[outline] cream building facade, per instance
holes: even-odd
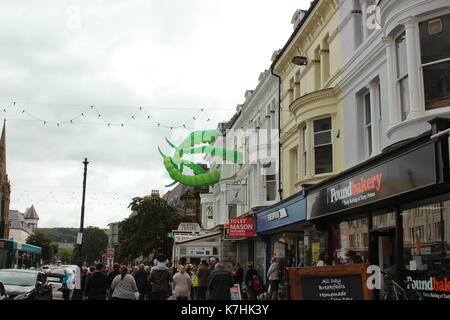
[[[313,1],[309,12],[299,10],[293,18],[295,31],[286,45],[278,55],[273,65],[274,72],[281,77],[281,123],[280,127],[282,196],[286,198],[300,191],[303,185],[317,183],[340,172],[344,168],[343,157],[344,136],[343,127],[343,106],[340,90],[336,85],[340,81],[341,69],[341,42],[339,26],[340,22],[339,1],[329,0]],[[293,59],[298,61],[293,64]]]

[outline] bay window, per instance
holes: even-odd
[[[420,22],[419,27],[421,54],[421,65],[423,72],[423,77],[425,101],[425,109],[430,110],[438,108],[450,106],[450,13],[443,16]]]

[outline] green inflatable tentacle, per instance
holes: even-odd
[[[242,163],[243,161],[243,153],[238,151],[230,150],[225,148],[212,146],[201,146],[203,147],[198,147],[187,149],[182,149],[182,153],[185,154],[209,154],[212,156],[218,156],[225,160],[229,160],[235,163]]]

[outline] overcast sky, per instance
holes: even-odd
[[[308,9],[310,0],[126,0],[71,0],[12,1],[0,0],[0,112],[7,121],[7,168],[11,186],[11,208],[23,211],[33,203],[40,217],[39,227],[78,227],[80,218],[83,165],[84,157],[89,159],[85,226],[107,227],[108,223],[122,220],[131,214],[127,206],[133,197],[148,195],[153,188],[166,193],[165,185],[171,182],[157,151],[158,144],[169,153],[164,137],[176,140],[193,129],[216,128],[218,122],[230,120],[238,104],[243,103],[245,91],[256,87],[259,74],[270,67],[272,51],[282,48],[293,31],[291,19],[296,9]],[[188,128],[169,129],[184,125]]]

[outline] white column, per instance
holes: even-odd
[[[421,115],[423,111],[420,105],[420,91],[419,68],[419,56],[417,39],[418,29],[418,25],[416,20],[413,16],[404,21],[403,23],[405,27],[406,35],[407,57],[408,73],[409,85],[410,107],[410,112],[407,118],[411,119]]]
[[[372,144],[373,154],[378,154],[380,151],[380,147],[379,134],[380,130],[379,111],[379,107],[380,100],[378,87],[379,83],[374,81],[369,84],[370,94],[371,113],[372,129]]]
[[[363,42],[367,39],[369,35],[369,31],[367,27],[367,23],[368,17],[367,13],[368,5],[368,0],[360,0],[362,15],[362,24],[363,38]]]
[[[384,37],[383,41],[386,47],[387,63],[387,96],[389,115],[388,126],[391,127],[399,122],[401,118],[400,115],[400,106],[398,103],[397,95],[396,72],[396,61],[395,42],[392,37]]]

